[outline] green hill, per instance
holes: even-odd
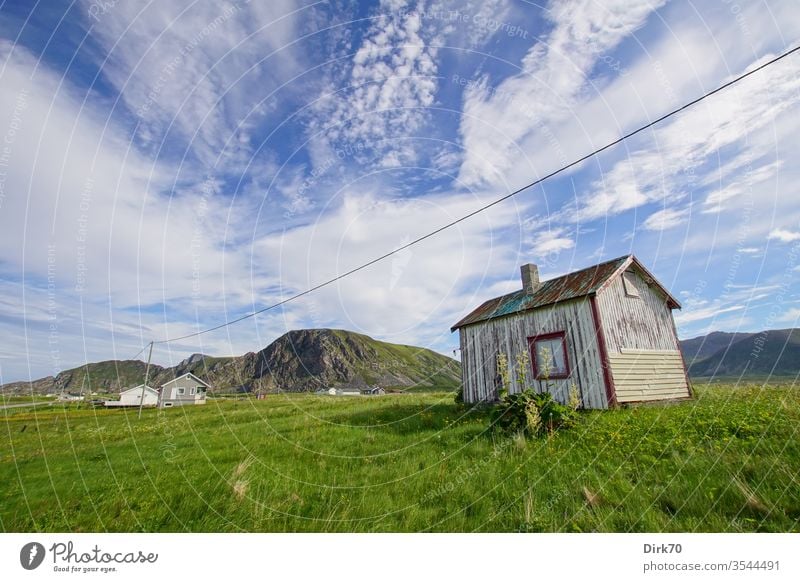
[[[189,371],[209,382],[215,391],[274,392],[278,391],[301,392],[338,387],[360,388],[376,385],[386,388],[455,390],[460,382],[460,366],[457,361],[425,348],[381,342],[365,335],[343,330],[323,329],[307,329],[288,332],[260,351],[233,357],[215,357],[196,353],[174,367],[151,366],[151,386],[157,386]],[[112,361],[88,364],[31,382],[16,382],[2,386],[7,393],[26,394],[59,393],[63,391],[112,393],[143,383],[146,363],[137,360],[127,361]]]
[[[681,342],[690,375],[697,377],[712,377],[794,376],[800,373],[800,329],[784,329],[782,330],[767,330],[759,333],[731,334],[716,332],[703,337]]]

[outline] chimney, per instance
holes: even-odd
[[[539,278],[538,267],[534,264],[525,264],[520,267],[523,287],[523,291],[527,294],[533,294],[541,285]]]

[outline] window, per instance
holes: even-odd
[[[197,388],[193,387],[191,388],[190,389],[190,395],[194,395],[196,391],[196,389]]]
[[[180,387],[178,388],[177,389],[177,395],[184,395],[185,393],[185,388],[181,387]]]
[[[534,373],[536,380],[553,379],[561,379],[569,377],[570,372],[567,353],[565,332],[556,332],[529,338]]]
[[[626,296],[631,297],[639,297],[639,292],[637,288],[635,283],[636,277],[634,273],[630,271],[623,272],[623,285]]]

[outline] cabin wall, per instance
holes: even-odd
[[[635,271],[634,282],[639,292],[639,297],[626,296],[622,275],[613,279],[607,287],[598,292],[596,302],[608,353],[608,361],[617,401],[621,403],[689,397],[690,393],[684,365],[674,327],[672,312],[663,293],[655,287],[647,285],[641,274]]]
[[[618,353],[623,349],[636,350],[679,350],[679,344],[674,332],[672,313],[666,302],[666,297],[651,287],[637,274],[634,280],[641,296],[637,297],[629,297],[625,295],[622,276],[615,277],[608,286],[597,294],[597,304],[602,322],[605,340],[609,354]]]
[[[586,408],[608,408],[600,354],[589,297],[585,297],[552,306],[482,322],[459,328],[465,402],[489,401],[496,398],[500,382],[496,370],[497,355],[502,352],[507,355],[510,371],[511,393],[522,390],[517,377],[516,363],[518,355],[525,353],[531,358],[528,349],[528,338],[541,334],[562,331],[566,332],[567,349],[570,371],[570,378],[545,381],[534,380],[532,365],[528,365],[527,373],[531,385],[539,392],[550,391],[559,402],[568,402],[570,386],[575,385],[580,394],[582,406]]]

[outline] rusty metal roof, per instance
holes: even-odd
[[[526,294],[523,289],[487,301],[463,318],[451,328],[451,332],[464,326],[491,319],[538,308],[596,293],[617,273],[634,263],[642,270],[643,274],[660,287],[667,296],[670,307],[681,307],[678,303],[652,276],[633,255],[627,255],[546,281],[532,294]]]

